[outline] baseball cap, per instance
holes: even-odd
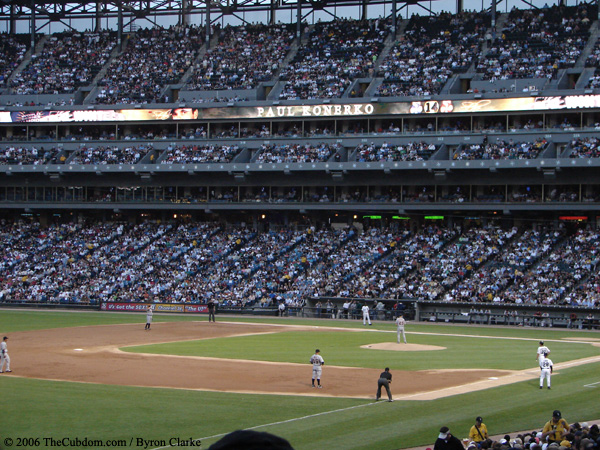
[[[558,410],[554,410],[553,413],[553,417],[557,418],[561,418],[561,412]]]
[[[544,341],[539,341],[540,346],[541,345],[544,345]]]
[[[315,353],[319,353],[320,351],[321,350],[317,349],[316,348]]]
[[[478,416],[476,419],[477,422],[482,422],[482,420],[483,420],[481,416]]]
[[[440,433],[438,437],[438,438],[442,439],[446,439],[448,435],[449,429],[449,428],[445,426],[440,429]]]

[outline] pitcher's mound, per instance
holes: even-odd
[[[444,347],[429,345],[409,344],[399,344],[391,342],[385,342],[383,343],[379,343],[364,345],[360,347],[362,348],[380,350],[405,351],[426,351],[443,350],[446,348]]]

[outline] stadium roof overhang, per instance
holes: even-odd
[[[67,28],[78,28],[72,25],[72,21],[83,20],[97,23],[96,29],[107,28],[102,21],[121,21],[124,28],[141,19],[149,21],[142,26],[150,27],[162,24],[164,18],[173,19],[168,23],[198,23],[197,18],[190,22],[190,17],[199,15],[205,25],[207,13],[211,24],[228,16],[235,16],[241,23],[257,21],[253,18],[246,21],[246,14],[260,12],[266,14],[267,22],[296,22],[299,15],[301,21],[315,11],[323,11],[334,20],[338,15],[338,9],[347,7],[356,8],[355,18],[370,18],[368,10],[372,7],[382,6],[388,17],[394,9],[398,14],[410,5],[416,5],[423,10],[424,14],[432,14],[430,0],[222,0],[218,1],[204,0],[153,0],[96,2],[80,1],[0,0],[0,22],[10,22],[12,32],[16,23],[29,23],[34,16],[36,32],[41,30],[50,23],[60,22]],[[456,0],[456,10],[462,9],[462,0]],[[278,14],[288,10],[287,14]],[[378,18],[381,13],[373,15]]]

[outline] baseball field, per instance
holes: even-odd
[[[0,335],[7,336],[12,372],[0,375],[0,449],[19,448],[205,448],[236,428],[265,431],[287,438],[295,449],[345,449],[394,450],[432,444],[441,426],[447,424],[457,437],[465,437],[476,416],[483,416],[491,435],[541,429],[556,408],[568,422],[599,420],[598,397],[600,390],[600,333],[595,331],[537,328],[462,326],[439,323],[408,323],[407,331],[408,344],[397,344],[394,324],[379,322],[365,328],[361,321],[278,318],[239,318],[217,315],[217,323],[210,323],[203,316],[155,314],[151,331],[144,331],[145,315],[123,313],[0,310]],[[551,390],[539,390],[539,371],[535,357],[540,338],[548,345],[555,365]],[[378,376],[385,366],[391,368],[394,403],[374,401]],[[322,389],[311,388],[311,366],[308,361],[318,347],[324,359]]]

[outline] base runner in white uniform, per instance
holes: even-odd
[[[373,325],[371,323],[369,312],[369,308],[368,305],[365,304],[362,308],[363,318],[363,325],[366,325],[367,321],[369,325]]]
[[[551,375],[553,371],[553,362],[548,357],[548,353],[544,353],[540,361],[541,374],[540,375],[540,389],[543,389],[544,379],[546,379],[547,388],[551,390]]]
[[[312,387],[315,388],[315,380],[317,380],[317,387],[322,388],[320,381],[322,372],[322,367],[324,364],[324,359],[321,357],[319,349],[316,349],[314,355],[310,357],[310,362],[313,366],[312,373]]]
[[[4,373],[4,367],[6,364],[6,368],[5,372],[12,372],[10,368],[10,359],[7,348],[7,343],[8,337],[4,335],[3,340],[0,344],[0,373]]]
[[[407,342],[405,334],[405,326],[406,322],[401,313],[397,318],[396,320],[397,330],[397,342],[399,345],[400,341],[401,336],[405,345]]]

